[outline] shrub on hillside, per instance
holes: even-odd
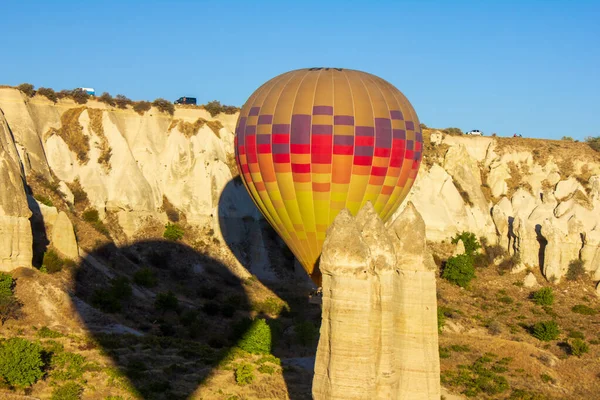
[[[69,382],[61,386],[55,388],[52,393],[50,400],[77,400],[81,399],[83,394],[84,388],[76,382]]]
[[[584,315],[596,315],[598,311],[588,306],[580,304],[573,306],[571,309],[572,312]]]
[[[598,137],[587,137],[585,140],[586,142],[590,147],[596,151],[600,152],[600,136],[596,136]]]
[[[564,136],[560,139],[562,140],[565,141],[569,141],[572,142],[575,140],[572,137],[568,136]]]
[[[172,291],[167,291],[169,292],[159,293],[157,296],[155,302],[155,308],[159,311],[177,311],[179,307],[179,303],[177,298]]]
[[[58,254],[55,250],[50,249],[44,254],[42,264],[42,268],[44,268],[44,272],[51,273],[49,274],[60,272],[64,266],[65,262]]]
[[[465,254],[472,255],[476,253],[481,247],[481,245],[478,240],[474,233],[470,232],[463,231],[452,238],[451,243],[456,245],[460,239],[463,243],[465,248]]]
[[[56,93],[57,97],[60,99],[67,98],[71,98],[73,93],[73,91],[71,90],[64,90],[64,89]]]
[[[22,304],[14,295],[14,290],[15,282],[11,275],[7,273],[0,273],[0,327],[9,319],[18,319],[21,315],[21,310]]]
[[[442,130],[444,133],[452,135],[462,135],[463,133],[463,131],[459,128],[451,127]]]
[[[82,218],[87,222],[91,223],[98,222],[99,220],[99,214],[97,210],[92,208],[85,210],[82,215]]]
[[[20,338],[15,337],[4,341],[0,346],[0,376],[9,384],[14,387],[23,388],[31,386],[39,379],[43,376],[43,371],[44,363],[42,357],[42,348],[39,344]]]
[[[18,91],[19,90],[29,97],[33,97],[35,93],[34,86],[31,84],[27,83],[23,83],[17,86]]]
[[[37,91],[37,94],[44,96],[55,103],[58,101],[58,97],[56,93],[53,89],[49,88],[40,87]]]
[[[99,101],[111,106],[115,106],[116,104],[116,103],[112,96],[107,92],[103,92],[99,98],[98,99]]]
[[[133,104],[133,101],[121,94],[117,94],[114,100],[118,108],[125,109],[128,107],[126,106]]]
[[[71,94],[71,96],[76,103],[79,104],[86,104],[90,97],[90,95],[85,91],[81,89],[74,89]]]
[[[567,280],[573,281],[577,280],[581,278],[585,275],[586,272],[583,265],[584,265],[583,260],[577,259],[576,260],[572,260],[569,264],[568,269],[566,276]]]
[[[443,328],[445,324],[446,317],[444,313],[444,309],[438,306],[437,309],[437,320],[438,332],[442,332]]]
[[[139,285],[145,287],[150,288],[156,286],[158,282],[155,274],[152,269],[145,267],[135,272],[134,277],[134,282]]]
[[[242,337],[238,343],[238,347],[250,353],[257,354],[269,354],[271,350],[272,339],[271,334],[271,329],[264,319],[260,318],[252,321],[252,322],[249,328]]]
[[[234,114],[239,111],[239,107],[223,105],[217,100],[213,100],[204,105],[203,104],[203,108],[208,111],[211,116],[214,117],[220,113],[229,114],[229,115]]]
[[[533,336],[542,341],[550,341],[554,340],[558,338],[560,334],[560,330],[558,324],[554,321],[545,321],[543,322],[539,322],[534,324],[531,331]]]
[[[133,108],[138,114],[142,115],[147,111],[151,109],[151,103],[146,101],[139,101],[134,103],[133,104]]]
[[[169,240],[177,241],[178,240],[182,239],[184,235],[184,231],[179,225],[175,224],[168,223],[165,227],[165,230],[163,234],[163,237]]]
[[[79,180],[79,178],[76,178],[73,183],[70,187],[72,193],[74,197],[74,203],[75,205],[82,204],[88,202],[88,197]]]
[[[158,98],[153,101],[152,105],[158,109],[162,112],[169,113],[167,114],[173,115],[175,110],[175,107],[173,103],[165,99],[161,98]]]
[[[251,364],[247,363],[243,363],[236,367],[235,372],[235,379],[237,384],[243,386],[251,383],[254,379],[254,368]]]
[[[550,287],[544,287],[533,293],[532,297],[535,303],[542,306],[550,306],[554,303],[554,298],[553,289]]]
[[[310,346],[314,345],[319,335],[319,330],[312,322],[308,321],[304,321],[295,325],[294,330],[296,340],[300,345],[305,346]]]
[[[442,272],[442,277],[452,283],[464,288],[468,287],[471,280],[475,278],[475,273],[473,259],[470,255],[463,254],[456,256],[450,257],[447,261]]]
[[[589,345],[584,341],[580,339],[576,338],[571,342],[569,344],[569,354],[574,355],[579,357],[585,353],[589,353]]]

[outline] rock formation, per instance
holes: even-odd
[[[328,231],[319,266],[323,275],[323,309],[320,339],[317,352],[313,388],[313,399],[440,399],[440,394],[436,291],[435,286],[435,265],[425,246],[425,223],[412,204],[408,204],[400,216],[386,229],[369,202],[354,219],[347,210],[341,211]]]
[[[72,224],[66,213],[60,211],[52,229],[52,235],[51,244],[65,257],[72,260],[77,260],[79,257],[78,247]]]
[[[24,176],[21,166],[19,155],[11,132],[2,113],[0,111],[0,270],[9,271],[20,266],[31,266],[32,254],[32,233],[29,220],[32,213],[28,207],[24,184]]]

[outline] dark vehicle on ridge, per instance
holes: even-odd
[[[196,105],[197,103],[196,98],[192,97],[181,97],[175,101],[174,104],[189,104]]]

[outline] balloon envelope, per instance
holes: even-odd
[[[243,106],[236,126],[235,149],[236,160],[242,179],[252,198],[265,217],[286,243],[314,281],[320,284],[320,275],[317,264],[327,230],[341,209],[348,208],[354,216],[367,201],[371,201],[379,216],[385,221],[392,215],[409,192],[418,171],[422,155],[422,135],[418,118],[411,104],[401,92],[385,80],[362,71],[334,68],[311,68],[287,72],[270,80],[257,89]]]

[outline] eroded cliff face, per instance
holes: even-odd
[[[19,157],[12,134],[1,111],[0,114],[0,270],[8,271],[18,267],[31,265],[32,253],[32,233],[29,220],[32,211],[28,208],[24,185],[24,176]]]
[[[93,101],[79,105],[70,100],[61,100],[55,104],[43,97],[28,98],[16,89],[0,88],[0,157],[2,168],[0,175],[0,236],[3,242],[0,257],[4,269],[31,263],[31,230],[28,219],[30,215],[23,182],[35,175],[57,183],[65,198],[72,203],[73,194],[69,189],[77,179],[102,220],[114,215],[126,239],[133,239],[151,223],[167,224],[165,200],[184,215],[189,224],[213,231],[222,243],[227,243],[245,266],[261,278],[276,279],[270,249],[281,244],[272,234],[240,182],[233,179],[237,173],[233,160],[233,134],[237,116],[220,114],[214,118],[201,108],[177,108],[173,117],[154,108],[141,115],[129,108],[124,110]],[[470,231],[519,255],[522,265],[541,269],[549,279],[560,280],[572,258],[582,258],[586,269],[600,279],[600,156],[583,143],[504,138],[448,136],[433,130],[425,130],[425,159],[409,198],[425,221],[427,239],[431,241],[447,240],[459,231]],[[400,208],[390,221],[402,213]]]

